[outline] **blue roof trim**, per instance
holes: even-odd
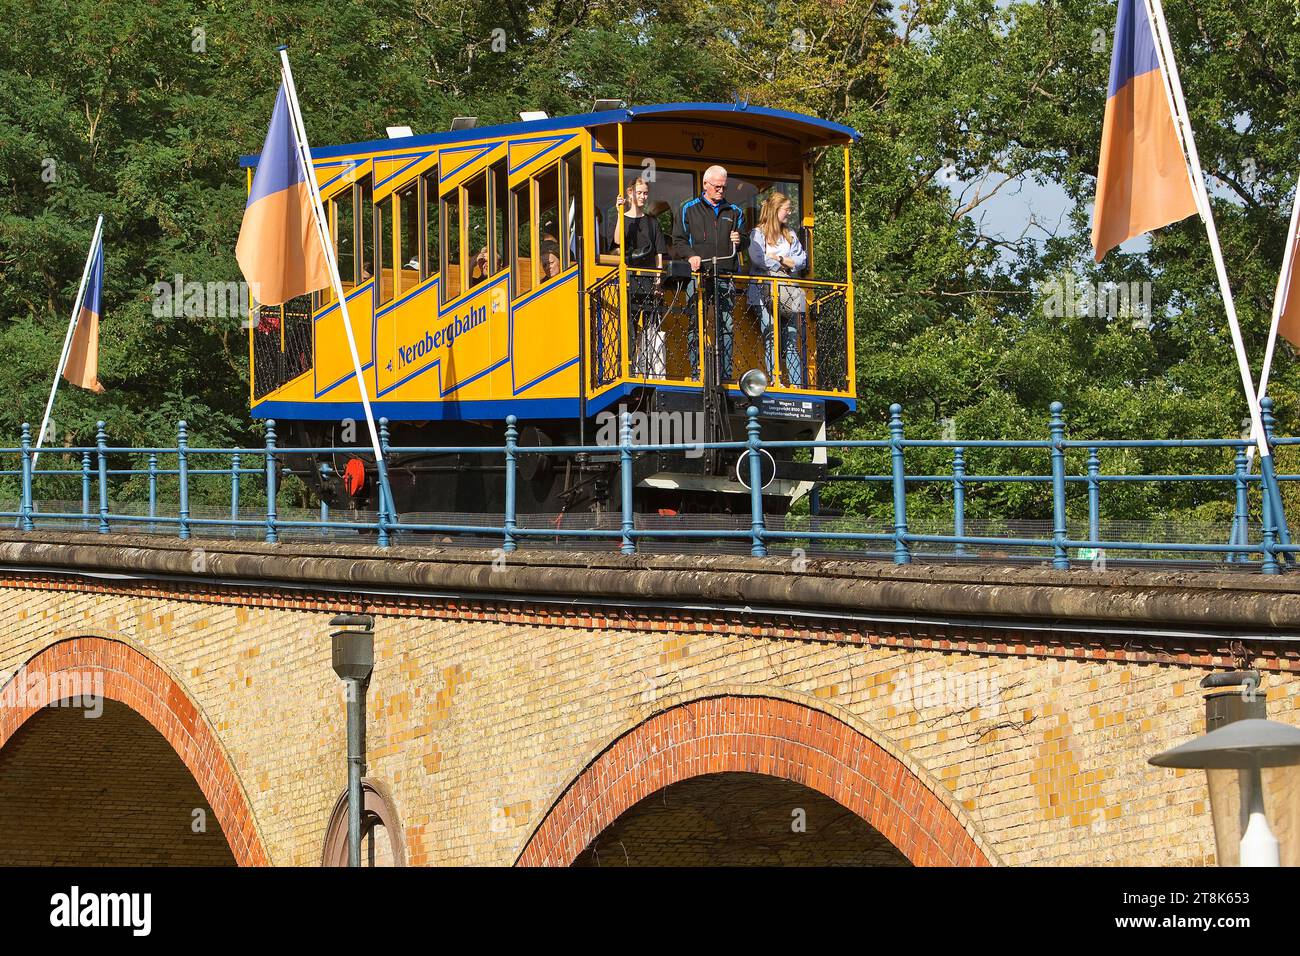
[[[731,104],[709,102],[695,103],[684,103],[662,104],[634,107],[628,110],[632,117],[681,112],[720,113],[761,116],[776,119],[782,119],[847,138],[856,143],[862,134],[850,127],[808,115],[779,109],[735,103]]]
[[[662,104],[574,115],[527,122],[518,122],[431,134],[312,148],[312,159],[325,159],[362,153],[430,147],[524,134],[540,133],[632,121],[637,117],[685,112],[727,114],[734,116],[750,115],[784,120],[822,132],[845,137],[855,143],[862,135],[851,127],[796,112],[750,105],[703,102]],[[241,167],[256,166],[258,155],[245,155],[240,158]]]

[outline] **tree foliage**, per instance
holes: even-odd
[[[891,401],[903,404],[909,436],[938,437],[947,418],[962,438],[1045,437],[1049,401],[1065,402],[1071,435],[1102,438],[1237,436],[1245,409],[1204,233],[1195,218],[1155,233],[1147,251],[1091,260],[1088,231],[1115,8],[1099,0],[905,0],[697,0],[565,0],[201,2],[194,0],[61,0],[36,6],[7,1],[0,41],[0,177],[0,432],[13,436],[22,420],[38,422],[96,213],[106,214],[108,253],[101,363],[104,396],[63,389],[57,415],[60,444],[90,441],[97,418],[110,421],[114,441],[161,441],[183,417],[200,443],[248,440],[246,348],[237,317],[154,318],[150,289],[177,274],[202,281],[239,278],[233,255],[245,190],[237,156],[259,149],[276,87],[276,44],[289,42],[310,134],[317,144],[380,138],[390,123],[440,130],[458,113],[504,122],[525,108],[572,114],[609,95],[640,103],[743,98],[852,124],[864,134],[852,153],[859,412],[839,428],[842,435],[881,438]],[[1300,151],[1300,15],[1293,0],[1170,0],[1166,5],[1251,359],[1258,374]],[[1085,281],[1151,282],[1154,312],[1150,328],[1106,315],[1055,316],[1044,308],[1045,284],[1065,274]],[[1107,489],[1111,515],[1219,513],[1224,494],[1190,486]],[[1020,229],[995,228],[984,212],[1028,183],[1062,189],[1073,204],[1058,223],[1026,217]],[[1021,485],[983,488],[971,498],[974,513],[1042,514],[1044,487]],[[819,231],[832,234],[843,225],[840,158],[831,150],[820,161]],[[1292,431],[1300,401],[1294,356],[1283,346],[1272,378],[1282,432]],[[1224,468],[1223,455],[1150,454],[1108,456],[1111,469]],[[972,454],[975,471],[1047,468],[1024,453]],[[868,487],[841,492],[846,507],[883,513],[887,500]],[[849,455],[849,468],[879,469],[881,460]],[[829,243],[820,265],[842,269]]]

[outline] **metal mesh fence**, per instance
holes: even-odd
[[[260,398],[311,368],[313,360],[311,299],[308,295],[291,300],[282,306],[260,306],[253,330],[253,376],[255,397]]]

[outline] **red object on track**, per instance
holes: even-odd
[[[344,486],[349,495],[356,497],[365,485],[366,478],[364,463],[359,458],[352,458],[346,464],[343,473]]]

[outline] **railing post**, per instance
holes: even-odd
[[[29,423],[23,422],[21,428],[21,483],[20,506],[21,527],[23,531],[32,531],[35,526],[32,519],[33,501],[33,493],[32,489],[33,477],[31,441],[31,429]]]
[[[187,422],[180,420],[177,427],[177,457],[179,488],[178,520],[179,536],[183,541],[190,538],[189,516],[188,463],[187,440]]]
[[[759,410],[757,406],[751,405],[747,409],[747,442],[749,449],[749,470],[751,505],[751,555],[757,557],[766,557],[767,549],[764,540],[765,525],[762,496],[761,435],[761,425],[758,418]]]
[[[1248,544],[1249,534],[1248,529],[1249,511],[1248,455],[1245,447],[1236,449],[1234,461],[1234,470],[1236,497],[1232,528],[1231,544],[1244,545]],[[1241,563],[1249,560],[1248,554],[1243,552],[1229,552],[1228,562]]]
[[[954,447],[953,454],[954,525],[954,536],[959,538],[965,536],[965,474],[964,447]],[[958,555],[966,555],[966,545],[959,540],[955,545],[954,551]]]
[[[275,424],[274,419],[267,419],[265,427],[265,464],[266,486],[266,525],[265,542],[275,544],[278,540],[276,528],[277,519],[276,508],[277,480],[277,462],[275,454],[276,441]]]
[[[1067,539],[1065,489],[1065,451],[1063,445],[1065,438],[1065,425],[1063,417],[1063,405],[1059,402],[1052,402],[1049,408],[1050,414],[1051,461],[1053,504],[1053,536],[1054,547],[1053,568],[1066,571],[1069,567],[1068,552],[1063,542]]]
[[[100,420],[97,424],[96,440],[98,463],[99,523],[98,532],[105,535],[110,532],[109,518],[108,459],[106,424]]]
[[[1267,459],[1261,458],[1260,467],[1262,493],[1266,510],[1271,500],[1275,509],[1272,516],[1273,545],[1289,546],[1291,543],[1281,497],[1281,486],[1274,473],[1274,458],[1270,455]],[[1276,420],[1273,414],[1274,400],[1266,395],[1260,402],[1261,416],[1267,442],[1270,448],[1274,447],[1274,432]],[[1265,566],[1266,573],[1281,573],[1282,565],[1272,553],[1272,563],[1278,570],[1271,571]],[[1286,559],[1294,564],[1295,556],[1285,551]],[[1270,487],[1277,491],[1276,498],[1268,492]]]
[[[890,420],[889,425],[891,448],[894,514],[894,560],[896,564],[908,564],[911,560],[909,547],[906,540],[907,530],[906,503],[906,484],[904,451],[902,443],[904,436],[904,428],[901,405],[896,403],[890,406]]]
[[[329,507],[325,492],[325,484],[332,473],[332,468],[328,462],[322,462],[319,467],[321,479],[320,508],[320,519],[323,525],[329,521]]]
[[[158,456],[152,452],[148,457],[148,516],[151,520],[149,527],[150,533],[156,532],[156,527],[152,520],[156,517],[157,511],[158,467]]]
[[[620,413],[620,461],[622,532],[621,553],[632,554],[637,550],[633,534],[634,529],[632,428],[630,414],[625,411]]]
[[[91,486],[91,459],[89,451],[83,451],[82,456],[82,526],[83,530],[88,529],[89,525]]]
[[[1237,495],[1234,513],[1234,542],[1248,548],[1250,539],[1249,524],[1249,495],[1250,481],[1249,468],[1250,456],[1245,446],[1237,450],[1234,462]],[[1235,561],[1246,562],[1252,560],[1249,551],[1235,552]]]
[[[514,552],[517,548],[516,530],[517,526],[516,505],[517,459],[517,442],[518,438],[517,417],[509,414],[506,419],[505,442],[505,506],[503,528],[504,533],[503,552]]]
[[[1274,509],[1275,502],[1269,492],[1268,484],[1263,478],[1263,463],[1261,459],[1261,469],[1260,482],[1262,509],[1262,536],[1263,558],[1261,570],[1264,574],[1275,575],[1280,573],[1281,569],[1274,550],[1278,539],[1279,521]],[[1273,429],[1275,422],[1272,412],[1273,402],[1271,398],[1265,397],[1261,402],[1261,415],[1266,438],[1271,448],[1273,439]],[[1280,507],[1280,502],[1275,503]]]
[[[1100,539],[1100,459],[1097,447],[1090,447],[1088,451],[1087,463],[1089,526],[1089,535],[1092,548],[1098,548],[1097,543]]]
[[[1277,527],[1267,488],[1261,482],[1262,498],[1262,544],[1263,554],[1261,571],[1265,574],[1275,575],[1280,573],[1280,569],[1274,549],[1277,537]]]
[[[240,494],[240,477],[241,457],[240,453],[233,453],[231,461],[231,501],[230,512],[232,524],[231,526],[232,534],[237,534],[237,525],[233,524],[239,520]]]
[[[380,466],[377,460],[376,465],[376,482],[378,486],[379,503],[377,544],[381,547],[388,547],[390,542],[389,523],[390,516],[395,523],[396,516],[393,504],[388,498],[386,491],[387,482],[379,480],[380,474]],[[378,430],[381,454],[386,460],[388,456],[389,444],[389,423],[387,417],[381,417],[378,421]]]

